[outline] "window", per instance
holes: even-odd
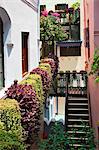
[[[40,13],[46,9],[46,5],[40,5]]]
[[[59,4],[55,5],[55,7],[56,12],[58,10],[62,10],[66,11],[66,8],[68,8],[68,4]]]
[[[60,47],[60,56],[81,56],[81,48],[79,47]]]

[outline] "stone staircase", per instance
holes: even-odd
[[[71,140],[71,142],[70,147],[75,150],[80,150],[81,146],[82,148],[82,144],[85,145],[86,145],[85,150],[88,150],[88,145],[86,144],[88,139],[86,137],[86,133],[88,132],[89,124],[89,118],[88,103],[88,99],[85,97],[68,97],[67,115],[67,126],[68,134]]]

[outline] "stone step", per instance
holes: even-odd
[[[80,97],[69,97],[68,100],[79,100],[77,101],[82,100],[88,101],[88,98]]]
[[[70,144],[70,147],[74,147],[74,150],[81,150],[77,148],[80,148],[84,145],[80,144]],[[89,150],[89,145],[86,145],[86,149],[84,150]]]
[[[87,114],[68,114],[68,116],[90,116]]]
[[[68,108],[83,108],[84,110],[84,108],[88,109],[88,104],[86,103],[68,103]]]
[[[73,150],[77,150],[80,149],[83,145],[83,144],[87,147],[84,149],[89,149],[88,145],[86,145],[88,139],[86,137],[86,132],[88,131],[89,125],[89,118],[88,103],[88,99],[84,97],[69,97],[68,104],[68,111],[67,118],[68,122],[67,127],[68,135],[70,139],[71,143],[70,148],[75,149]]]
[[[83,120],[85,119],[73,119],[69,118],[68,121],[68,125],[76,125],[74,124],[79,125],[83,124],[82,123],[82,122],[88,125],[89,125],[89,119]]]
[[[79,131],[75,131],[69,130],[68,133],[73,133],[80,134],[78,133],[85,134],[87,133],[83,131],[81,131],[77,130]]]
[[[87,105],[89,104],[84,103],[80,104],[82,103],[68,103],[68,105],[85,105],[83,106]]]
[[[79,122],[89,122],[89,120],[76,119],[68,119],[68,121],[73,121],[76,122],[74,121]]]
[[[88,138],[86,138],[80,137],[82,138],[78,137],[71,137],[68,139],[75,140],[86,140],[87,142]]]
[[[84,128],[85,126],[81,125],[73,124],[75,125],[67,125],[67,127],[71,128],[75,128],[73,127],[78,128]],[[89,126],[86,126],[87,127],[85,128],[89,128]]]
[[[84,108],[68,108],[68,113],[72,113],[77,114],[75,113],[83,114],[81,113],[86,114],[87,113],[88,115],[88,109]]]
[[[67,134],[68,132],[68,136],[72,137],[81,138],[81,137],[86,138],[86,131],[84,131],[77,129],[79,130],[74,129],[72,130],[68,130]]]
[[[68,108],[68,110],[72,110],[83,111],[87,111],[89,109],[83,108]]]
[[[77,102],[82,103],[88,103],[88,100],[79,100],[73,99],[69,99],[68,102],[71,103],[79,103]]]
[[[75,119],[86,119],[84,120],[89,119],[89,115],[87,114],[68,114],[68,118]]]
[[[86,138],[80,137],[82,138],[78,137],[72,137],[68,138],[70,141],[70,145],[71,143],[76,144],[86,143],[88,140],[88,138]]]

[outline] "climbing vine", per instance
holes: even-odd
[[[98,48],[95,50],[93,62],[91,66],[91,74],[94,74],[95,76],[95,81],[99,83],[99,48]]]

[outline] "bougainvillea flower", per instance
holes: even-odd
[[[48,12],[49,11],[45,10],[41,12],[43,14],[41,15],[47,17],[48,16]]]
[[[52,16],[59,17],[60,17],[60,14],[58,13],[52,13]]]

